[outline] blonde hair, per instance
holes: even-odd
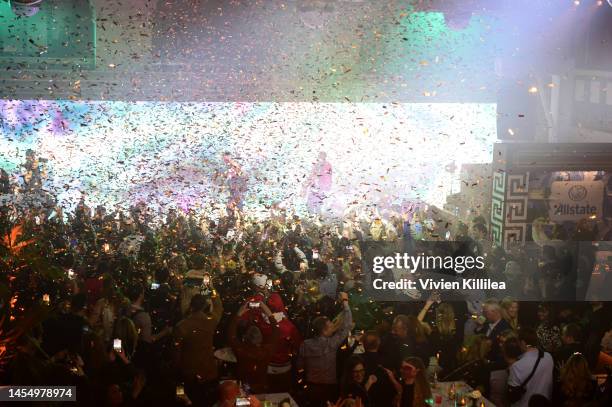
[[[512,329],[517,330],[518,328],[518,317],[511,317],[509,314],[509,310],[514,304],[519,302],[510,297],[505,297],[501,302],[501,308],[502,318],[506,320],[510,325]]]
[[[455,333],[456,329],[455,316],[453,307],[447,303],[441,303],[436,309],[436,325],[439,333],[443,335],[451,335]]]
[[[472,362],[478,360],[484,360],[489,352],[491,347],[490,341],[483,335],[476,335],[467,340],[466,339],[464,346],[461,350],[458,356],[458,360],[462,363]]]

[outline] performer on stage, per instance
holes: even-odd
[[[327,160],[326,152],[320,151],[317,162],[314,165],[310,176],[306,182],[304,189],[307,191],[307,205],[309,212],[316,214],[320,214],[324,201],[328,196],[331,190],[332,184],[332,166]]]
[[[225,152],[223,155],[223,160],[227,167],[223,174],[229,190],[230,196],[228,203],[228,209],[237,208],[242,211],[244,196],[246,192],[248,179],[241,167],[231,156],[230,152]]]

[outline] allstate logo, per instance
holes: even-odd
[[[575,185],[570,188],[568,192],[568,197],[573,201],[581,201],[585,199],[587,195],[587,190],[584,186],[580,185]]]

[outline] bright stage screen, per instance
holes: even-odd
[[[210,208],[210,204],[224,205],[228,198],[227,188],[212,179],[215,171],[225,169],[222,154],[229,151],[248,177],[244,199],[246,209],[260,215],[270,203],[279,202],[299,212],[305,211],[306,197],[303,188],[321,151],[325,152],[332,169],[332,186],[324,209],[338,215],[349,205],[365,203],[387,205],[411,200],[442,206],[448,194],[459,190],[458,172],[462,164],[491,162],[493,144],[496,139],[496,110],[494,104],[456,103],[419,104],[415,103],[210,103],[28,101],[1,101],[2,136],[0,142],[0,166],[16,178],[23,172],[26,152],[30,148],[39,157],[47,159],[44,188],[55,196],[66,209],[73,208],[84,193],[88,205],[119,205],[125,208],[142,201],[154,209],[166,209],[171,206],[184,209]]]

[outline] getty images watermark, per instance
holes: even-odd
[[[451,290],[506,290],[506,283],[502,281],[495,281],[490,278],[476,278],[446,279],[440,276],[414,277],[422,272],[431,271],[436,272],[447,271],[459,276],[469,270],[481,271],[485,269],[485,256],[461,255],[456,256],[426,255],[411,255],[404,252],[391,255],[378,255],[372,257],[372,272],[374,276],[372,280],[372,288],[376,290],[419,290],[428,291]],[[390,281],[385,279],[383,275],[386,271],[392,273],[395,278]]]
[[[424,241],[394,242],[366,241],[361,244],[362,271],[359,285],[371,299],[383,301],[423,301],[435,291],[450,301],[479,300],[485,297],[510,297],[522,301],[612,301],[612,242],[553,242],[548,245],[529,242],[514,248],[499,249],[491,242],[459,241]]]

